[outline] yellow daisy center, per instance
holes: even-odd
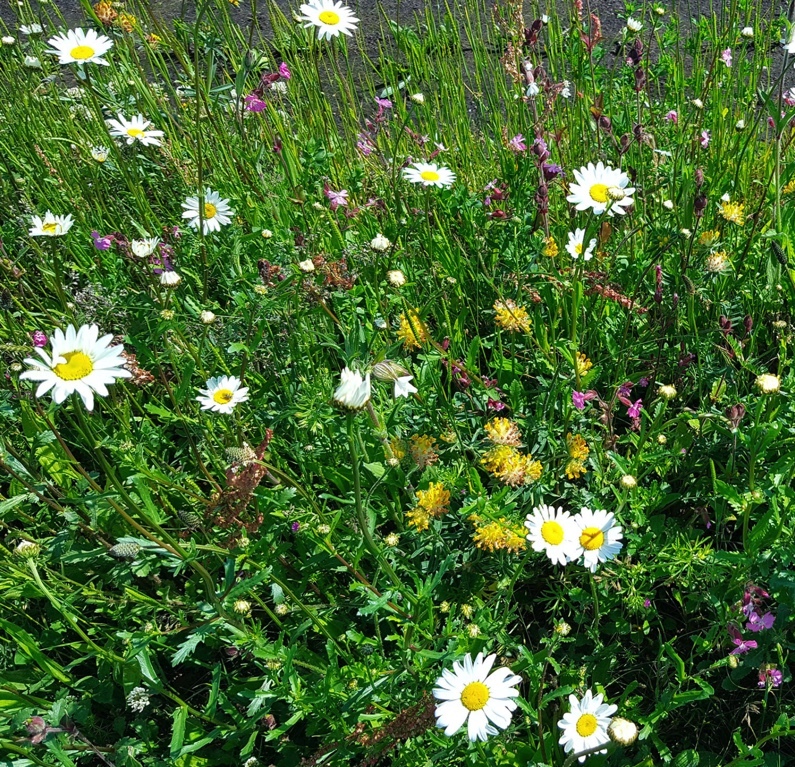
[[[441,178],[438,172],[431,170],[425,170],[420,173],[420,177],[425,181],[429,181],[432,182],[437,181]]]
[[[213,394],[213,400],[217,403],[223,405],[228,404],[234,398],[234,394],[231,390],[227,389],[220,389]]]
[[[461,702],[465,708],[471,711],[476,711],[482,709],[486,704],[490,697],[490,692],[488,687],[482,682],[476,681],[468,684],[461,693]]]
[[[603,531],[596,527],[589,527],[582,530],[580,537],[580,543],[583,548],[590,551],[597,550],[603,546],[605,538]]]
[[[593,200],[600,203],[605,203],[608,199],[608,187],[604,184],[599,183],[591,186],[589,192],[590,195]]]
[[[321,22],[327,25],[337,25],[340,21],[340,16],[335,12],[331,10],[326,10],[321,12],[318,17]]]
[[[578,719],[576,723],[576,732],[582,737],[587,737],[591,735],[597,730],[598,722],[595,716],[591,714],[583,714]]]
[[[217,207],[211,203],[205,201],[204,206],[204,217],[209,219],[215,217],[217,213]]]
[[[50,235],[58,234],[60,228],[59,224],[55,222],[51,222],[42,225],[42,231]]]
[[[57,376],[63,380],[70,381],[79,380],[88,376],[94,369],[93,363],[90,357],[84,353],[79,351],[75,351],[60,355],[65,358],[66,362],[55,365],[53,371]]]
[[[70,55],[74,60],[86,60],[92,58],[95,54],[95,50],[91,47],[87,45],[79,45],[71,50]]]
[[[576,243],[574,247],[576,253],[578,254],[582,254],[583,247],[583,243],[579,242],[581,243]]]
[[[552,545],[559,545],[564,540],[564,531],[562,526],[556,521],[545,521],[541,527],[540,532],[542,538],[548,543]]]
[[[145,137],[145,132],[139,128],[129,127],[126,132],[130,137],[139,139]]]

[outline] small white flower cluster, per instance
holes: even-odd
[[[146,689],[142,687],[136,687],[131,690],[126,699],[128,707],[135,713],[139,713],[145,710],[150,704],[150,697]]]

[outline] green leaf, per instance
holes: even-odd
[[[47,674],[64,683],[72,684],[72,680],[63,667],[42,653],[33,637],[21,628],[10,622],[0,619],[0,628],[10,635],[15,642],[18,650],[29,658]]]
[[[680,683],[686,680],[686,670],[684,661],[673,648],[670,642],[668,642],[663,645],[663,650],[674,663],[676,670],[677,679]]]
[[[781,523],[779,519],[778,510],[775,503],[753,527],[748,537],[747,548],[747,553],[753,556],[759,553],[764,549],[770,546],[775,542],[779,535],[781,530]]]
[[[187,718],[187,707],[181,706],[175,710],[173,716],[172,735],[170,745],[170,758],[173,759],[180,755],[184,741],[186,720]]]

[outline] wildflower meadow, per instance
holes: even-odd
[[[200,0],[184,2],[22,0],[4,5],[0,26],[0,766],[131,767],[493,766],[498,767],[779,767],[795,764],[795,636],[795,373],[793,366],[795,283],[795,5],[738,0],[722,3],[471,0],[402,4],[397,0]]]

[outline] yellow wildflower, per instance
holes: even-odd
[[[570,459],[565,468],[565,474],[568,479],[576,479],[583,475],[587,470],[583,461],[575,459]]]
[[[506,330],[513,332],[529,332],[531,321],[526,309],[517,305],[511,298],[504,301],[497,300],[493,307],[496,313],[495,321],[498,326]]]
[[[723,201],[720,206],[720,214],[724,219],[737,225],[741,226],[745,223],[744,204],[740,203],[736,203],[729,201]]]
[[[413,460],[420,470],[434,463],[438,460],[438,455],[434,449],[435,438],[425,435],[413,435],[410,440],[410,452]]]
[[[543,255],[550,258],[553,258],[557,256],[559,252],[559,249],[553,237],[547,237],[544,241]]]
[[[485,430],[489,439],[495,444],[500,445],[519,446],[521,443],[521,434],[516,424],[507,418],[497,417],[485,425]]]
[[[782,190],[782,194],[790,194],[795,191],[795,178],[794,178],[784,186]]]
[[[97,2],[93,7],[95,13],[100,22],[104,24],[110,24],[115,20],[118,14],[110,2],[103,1],[101,2]]]
[[[580,435],[573,435],[569,433],[566,438],[567,442],[567,448],[570,458],[583,461],[587,459],[590,451],[585,439]]]
[[[122,12],[117,15],[114,24],[126,33],[131,33],[137,25],[137,20],[134,15],[126,12]]]
[[[486,452],[481,459],[481,463],[489,473],[496,474],[504,464],[508,460],[517,452],[512,446],[500,445]]]
[[[710,254],[705,261],[705,268],[707,272],[714,273],[723,273],[730,265],[726,251],[719,251]]]
[[[427,511],[421,507],[417,507],[407,512],[408,524],[421,532],[429,529],[430,517]]]
[[[482,456],[481,462],[488,472],[510,486],[517,486],[530,483],[538,479],[542,471],[542,465],[533,459],[532,455],[522,454],[512,446],[504,445],[497,445]]]
[[[579,376],[583,376],[593,367],[593,363],[589,360],[585,354],[581,352],[577,352],[575,358],[575,370]]]
[[[525,549],[526,541],[524,528],[513,527],[508,519],[503,517],[496,521],[477,527],[473,540],[478,548],[489,551],[506,550],[512,553],[519,553]]]
[[[412,309],[400,315],[400,325],[397,335],[398,339],[402,341],[406,349],[418,349],[429,340],[429,335],[427,327],[422,321],[416,309]]]
[[[442,483],[431,482],[427,490],[417,490],[418,506],[426,510],[429,515],[433,517],[439,517],[449,511],[450,497],[450,492],[446,489]]]
[[[720,233],[716,230],[704,230],[699,237],[698,241],[700,245],[706,247],[710,247],[718,241],[720,237]]]

